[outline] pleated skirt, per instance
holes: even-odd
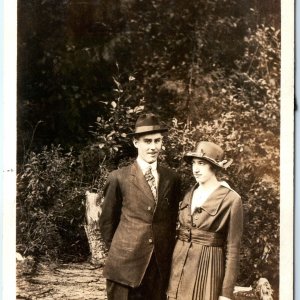
[[[204,246],[204,245],[178,240],[174,250],[170,277],[168,291],[167,290],[168,299],[187,300],[217,300],[221,293],[222,285],[224,277],[225,267],[223,247]]]

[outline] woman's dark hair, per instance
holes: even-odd
[[[221,168],[215,165],[209,161],[204,159],[204,161],[208,163],[210,167],[210,168],[214,173],[217,177],[218,174],[221,170]]]
[[[208,165],[209,163],[210,168],[214,173],[217,176],[222,170],[222,169],[204,158],[199,158],[195,157],[195,158],[205,161]],[[189,161],[192,166],[193,157],[191,157],[191,159]]]
[[[216,174],[218,173],[219,170],[220,172],[220,168],[216,166],[208,161],[206,162],[210,165],[210,169]]]

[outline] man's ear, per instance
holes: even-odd
[[[137,145],[138,141],[134,136],[132,140],[133,141],[133,145],[134,145],[136,149],[137,147]]]

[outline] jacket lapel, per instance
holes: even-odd
[[[230,190],[227,188],[223,186],[221,186],[216,189],[216,190],[212,192],[206,200],[201,206],[202,209],[206,211],[209,215],[213,216],[216,215],[222,203],[224,198],[226,197]]]
[[[140,190],[150,199],[153,201],[154,201],[154,199],[151,189],[144,176],[141,170],[136,161],[132,164],[131,169],[131,182]]]
[[[165,168],[158,166],[157,169],[159,178],[158,191],[158,201],[162,201],[163,200],[165,195],[170,182],[170,180],[168,176]]]

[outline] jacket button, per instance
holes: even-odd
[[[150,244],[154,241],[150,238],[149,240],[148,240]]]
[[[149,211],[151,211],[151,207],[149,205],[147,209]]]

